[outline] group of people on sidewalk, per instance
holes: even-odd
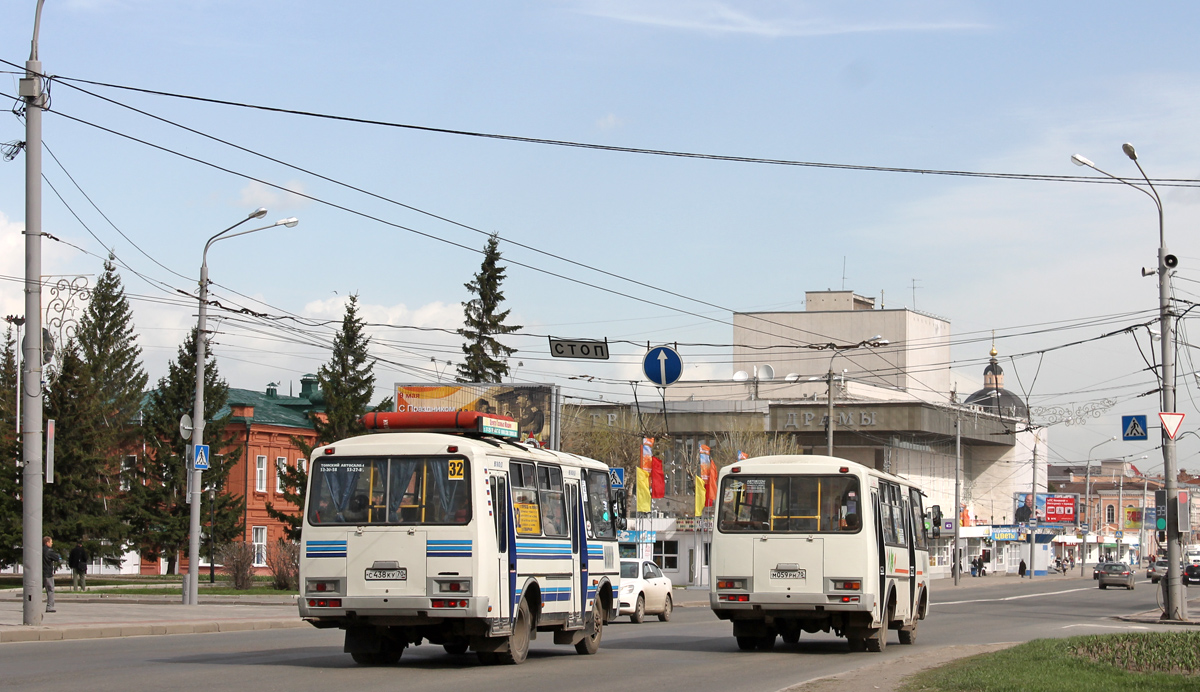
[[[47,596],[46,605],[46,613],[56,612],[54,574],[62,560],[61,555],[53,549],[53,538],[46,535],[43,539],[42,572],[43,581]],[[68,564],[72,574],[72,591],[80,590],[86,592],[86,577],[89,558],[88,553],[79,541],[68,555]]]

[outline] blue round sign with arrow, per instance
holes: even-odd
[[[659,346],[649,350],[643,361],[643,372],[650,381],[659,386],[668,386],[679,380],[682,374],[683,368],[682,360],[678,352],[668,346]]]

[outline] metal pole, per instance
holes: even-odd
[[[827,456],[833,456],[834,419],[833,415],[834,411],[834,404],[833,381],[834,373],[832,369],[832,358],[827,377]]]
[[[210,543],[210,571],[210,584],[215,584],[215,488],[210,488],[210,529],[209,533]]]
[[[1085,489],[1086,497],[1085,504],[1087,519],[1084,535],[1082,553],[1080,563],[1080,577],[1084,576],[1087,553],[1087,540],[1089,535],[1091,535],[1092,517],[1092,510],[1090,502],[1090,483],[1091,467],[1090,463],[1091,459],[1089,454],[1088,463],[1085,480]]]
[[[959,584],[961,573],[961,561],[959,556],[961,513],[960,507],[961,503],[962,460],[961,451],[961,410],[959,410],[955,421],[956,441],[955,503],[954,534],[954,546],[952,552],[952,568],[955,586]]]
[[[25,310],[26,328],[23,345],[21,430],[23,471],[22,477],[23,525],[22,539],[23,601],[23,625],[40,626],[42,622],[42,506],[43,502],[42,441],[42,386],[41,241],[42,109],[46,100],[42,90],[42,65],[37,54],[37,44],[43,0],[37,3],[30,59],[26,61],[27,76],[20,80],[19,92],[25,103],[26,134],[25,143],[26,169],[25,194]]]
[[[1119,482],[1118,501],[1117,532],[1121,535],[1117,540],[1118,559],[1120,559],[1121,548],[1124,537],[1125,515],[1125,509],[1123,501],[1123,484],[1125,473],[1123,465],[1125,461],[1122,461],[1121,476]]]
[[[1166,246],[1162,203],[1156,189],[1140,165],[1133,146],[1127,143],[1122,145],[1123,151],[1135,164],[1152,192],[1157,207],[1160,239],[1157,270],[1161,327],[1162,387],[1162,412],[1176,412],[1174,313],[1170,296],[1170,266],[1167,259],[1169,255]],[[1186,589],[1182,583],[1181,566],[1183,543],[1179,529],[1178,512],[1169,510],[1173,503],[1167,499],[1168,587],[1165,592],[1163,619],[1188,620]],[[1161,433],[1164,467],[1165,490],[1168,498],[1176,498],[1178,493],[1178,477],[1175,441],[1163,428]]]
[[[1033,430],[1035,437],[1032,453],[1032,493],[1034,502],[1033,513],[1031,517],[1033,526],[1029,528],[1029,563],[1027,571],[1028,578],[1032,581],[1034,577],[1035,567],[1036,531],[1037,520],[1036,509],[1037,481],[1037,451],[1039,439],[1039,434],[1037,430]]]
[[[204,409],[204,384],[206,348],[205,334],[206,330],[208,272],[206,261],[207,245],[200,275],[199,311],[197,331],[195,338],[196,364],[192,442],[194,450],[203,444],[203,431],[205,422]],[[201,487],[201,471],[197,470],[189,462],[188,469],[191,496],[189,542],[188,594],[187,603],[191,605],[198,605],[198,575]]]

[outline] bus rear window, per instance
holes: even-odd
[[[469,460],[459,457],[373,457],[320,460],[314,463],[310,480],[308,521],[312,525],[432,524],[467,524],[470,520],[469,479]]]
[[[730,476],[725,478],[721,489],[718,520],[718,529],[723,532],[802,532],[806,533],[855,532],[861,530],[863,509],[858,479],[854,475],[832,476]]]

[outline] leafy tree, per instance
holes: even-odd
[[[317,438],[317,445],[309,446],[303,438],[293,437],[292,441],[311,462],[313,448],[365,432],[361,417],[368,409],[375,383],[374,364],[368,353],[370,339],[364,334],[364,322],[358,314],[357,295],[350,295],[341,329],[335,336],[330,361],[318,369],[318,382],[324,397],[324,411],[309,413]],[[269,516],[284,523],[287,536],[293,540],[300,538],[301,510],[304,504],[307,482],[307,470],[287,465],[280,472],[283,498],[292,506],[278,507],[268,502],[266,508]],[[373,410],[389,410],[393,406],[388,398]]]
[[[180,416],[193,413],[195,385],[195,331],[194,327],[178,350],[176,359],[168,363],[168,373],[149,394],[145,407],[142,431],[146,454],[128,474],[124,516],[129,526],[131,542],[146,559],[167,558],[169,572],[175,572],[177,555],[188,548],[191,507],[187,504],[186,441],[178,433]],[[204,440],[211,448],[210,470],[202,472],[202,481],[207,492],[202,493],[201,518],[204,526],[211,515],[209,488],[216,489],[216,524],[214,532],[217,543],[222,544],[243,536],[242,513],[245,499],[224,492],[230,471],[240,454],[232,431],[226,431],[228,417],[216,418],[228,399],[228,385],[219,377],[214,355],[207,351],[204,378],[205,418]]]
[[[122,552],[124,528],[117,511],[117,503],[109,491],[109,480],[114,471],[111,463],[111,450],[106,444],[105,425],[102,402],[75,340],[70,340],[60,352],[58,373],[51,383],[45,400],[46,420],[56,420],[54,474],[53,483],[47,483],[43,492],[43,532],[68,545],[82,540],[91,555],[114,557]]]
[[[20,471],[17,464],[20,453],[20,444],[16,434],[16,404],[18,371],[15,345],[11,326],[6,331],[3,348],[0,352],[0,566],[9,566],[20,562],[22,555],[22,506],[18,499]]]
[[[138,416],[147,378],[140,361],[141,352],[132,320],[132,312],[110,254],[90,299],[76,335],[82,357],[88,366],[100,405],[101,430],[106,436],[104,443],[112,452],[114,464],[118,463],[120,452],[137,439],[138,429],[129,423]]]
[[[498,234],[492,234],[487,241],[480,270],[465,286],[475,297],[464,303],[464,327],[456,331],[466,340],[461,349],[465,355],[464,362],[457,366],[457,381],[462,382],[500,382],[509,372],[506,358],[516,352],[515,348],[508,347],[496,340],[495,336],[507,334],[520,330],[523,326],[503,324],[509,314],[509,310],[500,311],[500,306],[505,298],[500,286],[505,277],[505,268],[499,265],[501,254],[498,249]]]

